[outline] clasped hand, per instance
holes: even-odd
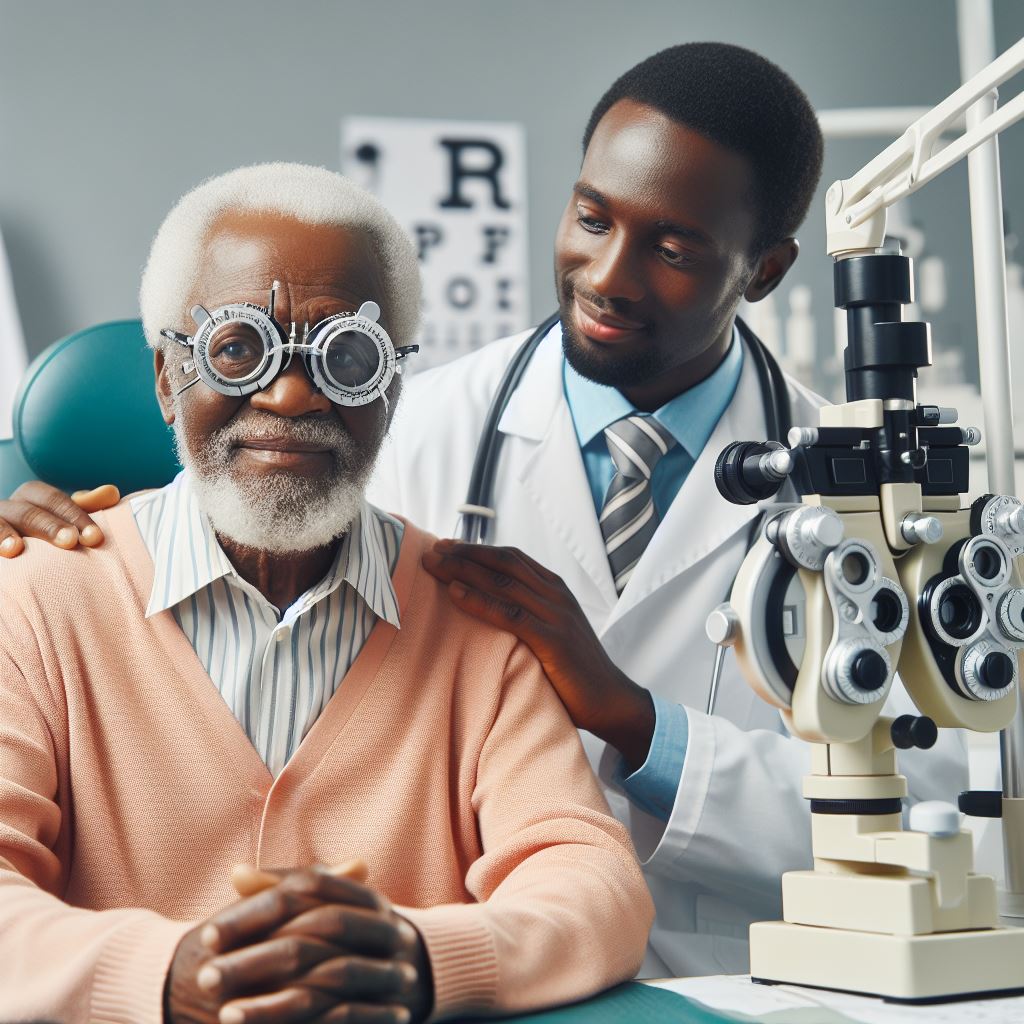
[[[366,869],[346,872],[357,877],[342,877],[338,872],[318,867],[283,872],[236,871],[234,882],[245,897],[187,933],[176,950],[165,991],[165,1018],[168,1024],[287,1024],[306,1021],[321,1024],[414,1024],[427,1018],[433,999],[431,974],[425,947],[415,927],[393,911],[385,899],[356,878]]]

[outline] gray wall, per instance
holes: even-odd
[[[465,0],[271,3],[267,0],[155,3],[106,0],[79,2],[0,0],[0,216],[30,352],[37,352],[64,333],[100,320],[135,315],[137,279],[154,229],[178,195],[205,177],[244,163],[287,158],[338,167],[339,119],[346,113],[515,120],[527,126],[533,302],[537,319],[553,307],[550,242],[580,157],[579,136],[593,102],[622,70],[667,44],[698,39],[723,39],[756,49],[789,70],[819,108],[902,104],[931,105],[959,84],[954,0],[632,0]],[[947,259],[951,304],[935,321],[936,345],[973,345],[973,307],[966,214],[966,173],[962,167],[925,189],[915,209],[931,248]],[[820,196],[801,234],[804,252],[792,278],[813,284],[816,314],[829,316],[830,262],[821,255],[823,231]],[[1003,163],[1007,207],[1024,235],[1024,125],[1004,134]],[[821,186],[858,168],[881,147],[881,140],[830,142]],[[996,0],[997,46],[1001,52],[1024,33],[1024,3]]]

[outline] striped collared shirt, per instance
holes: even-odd
[[[141,535],[154,563],[154,580],[146,617],[170,610],[213,682],[275,777],[279,774],[336,691],[379,618],[400,627],[398,606],[391,580],[401,544],[403,524],[366,503],[343,540],[328,575],[281,613],[255,588],[239,576],[217,540],[212,525],[200,509],[185,471],[165,488],[140,495],[130,503]]]

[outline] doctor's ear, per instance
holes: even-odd
[[[756,302],[762,299],[776,288],[796,260],[799,252],[799,244],[795,238],[787,238],[766,250],[759,258],[755,265],[753,274],[748,284],[743,296],[748,302]]]
[[[154,362],[156,395],[164,421],[169,426],[173,423],[175,418],[171,377],[174,370],[174,360],[168,362],[163,351],[157,348],[154,353]]]

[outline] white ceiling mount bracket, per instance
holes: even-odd
[[[915,121],[903,134],[852,177],[833,183],[826,196],[826,229],[828,254],[835,256],[875,250],[883,244],[885,232],[885,209],[900,199],[911,194],[956,163],[977,147],[1024,116],[1024,93],[1019,94],[1001,108],[993,107],[985,117],[973,124],[943,149],[935,153],[941,136],[955,127],[970,107],[994,93],[1000,84],[1018,73],[1024,65],[1024,42],[1022,38],[943,101]]]

